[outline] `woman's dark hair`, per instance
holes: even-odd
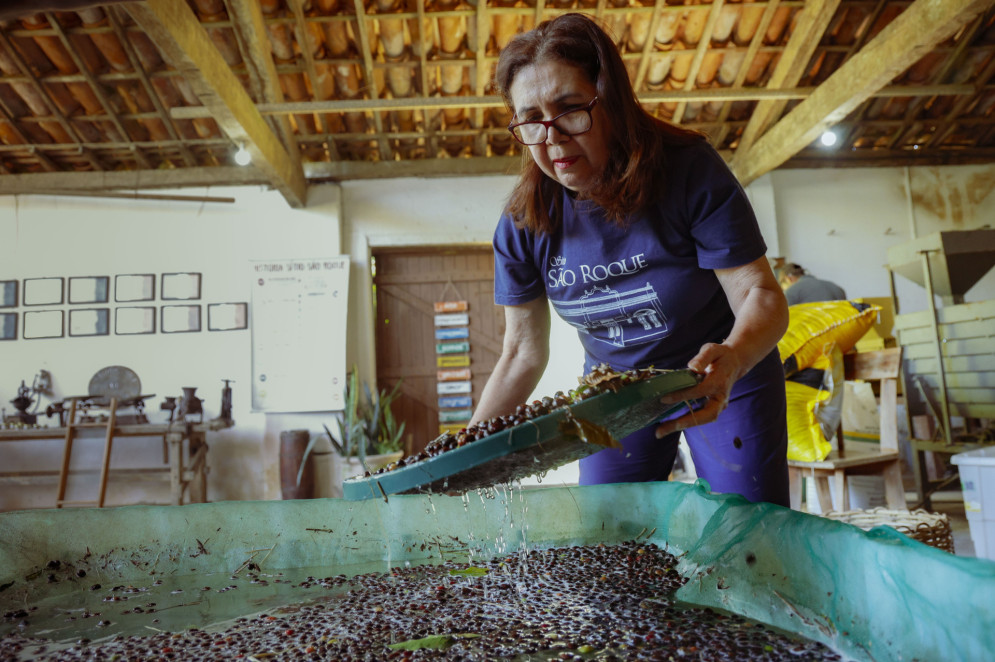
[[[604,209],[607,218],[622,225],[630,213],[647,208],[657,195],[665,172],[666,145],[689,143],[702,138],[700,134],[676,127],[651,116],[641,107],[632,88],[626,68],[613,40],[595,21],[583,14],[569,13],[541,23],[533,30],[516,36],[501,52],[495,75],[495,82],[508,107],[514,111],[509,89],[521,68],[541,62],[557,61],[579,67],[596,87],[600,106],[612,123],[608,162],[598,181],[587,196]],[[559,225],[562,186],[546,176],[525,149],[520,178],[511,195],[507,210],[518,225],[536,232],[550,232]]]

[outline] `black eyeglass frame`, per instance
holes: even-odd
[[[586,130],[575,133],[571,133],[564,131],[557,126],[557,130],[564,135],[571,136],[582,135],[590,131],[593,126],[593,117],[592,113],[593,109],[600,99],[596,95],[586,106],[579,108],[575,108],[566,111],[548,120],[530,120],[511,124],[507,127],[509,131],[518,142],[524,145],[529,146],[541,144],[548,140],[548,131],[551,126],[555,126],[555,122],[564,116],[582,110],[586,112],[591,120],[591,125]],[[540,141],[533,143],[525,143],[515,132],[516,128],[526,124],[542,124],[545,130],[545,137]]]

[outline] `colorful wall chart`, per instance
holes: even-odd
[[[439,433],[456,432],[467,425],[473,413],[472,374],[470,367],[470,354],[468,302],[462,299],[434,302],[435,347],[437,359],[437,387],[439,414]]]

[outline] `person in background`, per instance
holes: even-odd
[[[502,353],[482,393],[470,424],[512,412],[533,393],[549,358],[550,307],[577,330],[585,351],[584,373],[603,363],[619,371],[637,368],[692,369],[704,376],[699,385],[664,397],[663,404],[703,401],[697,410],[647,428],[621,440],[623,450],[607,449],[580,460],[580,484],[667,480],[677,455],[680,432],[684,431],[697,472],[716,491],[742,494],[747,499],[788,505],[786,411],[784,377],[776,345],[788,325],[787,305],[765,255],[766,246],[746,194],[719,155],[702,135],[672,126],[645,112],[637,100],[614,40],[588,16],[569,12],[514,38],[500,55],[495,82],[514,117],[509,129],[524,149],[523,169],[494,233],[495,303],[504,306],[506,325]]]
[[[846,299],[845,291],[833,282],[816,278],[808,273],[800,265],[793,263],[788,263],[780,270],[779,283],[784,291],[788,304],[793,305],[801,303],[832,301]]]

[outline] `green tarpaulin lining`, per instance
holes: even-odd
[[[54,559],[88,569],[87,580],[147,581],[150,574],[232,572],[252,556],[271,571],[293,568],[347,566],[381,560],[396,564],[439,558],[466,560],[471,556],[514,552],[524,544],[539,547],[620,542],[641,536],[682,556],[681,569],[691,579],[677,596],[694,604],[723,608],[826,643],[856,660],[987,660],[995,647],[995,562],[951,556],[884,527],[866,533],[853,526],[767,504],[750,504],[738,497],[708,494],[705,484],[649,483],[471,493],[465,497],[401,496],[358,502],[329,499],[298,501],[228,502],[172,507],[164,506],[10,512],[0,516],[0,606],[4,610],[72,587],[63,583],[48,586],[37,571]]]

